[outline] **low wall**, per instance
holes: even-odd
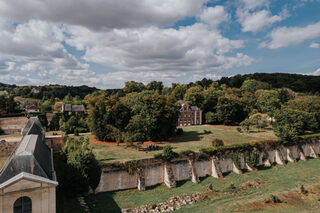
[[[174,159],[169,163],[158,159],[144,159],[139,162],[137,172],[131,175],[124,169],[108,167],[103,168],[99,185],[98,186],[95,191],[96,193],[100,192],[113,191],[134,188],[138,188],[141,190],[145,190],[146,186],[151,186],[164,183],[170,188],[177,186],[175,181],[190,180],[195,183],[199,183],[199,177],[212,176],[216,178],[223,178],[223,173],[234,172],[238,174],[242,174],[242,170],[247,170],[251,171],[255,169],[250,167],[246,161],[244,150],[236,150],[236,151],[209,157],[212,159],[195,161],[194,159],[189,159],[187,156]],[[313,158],[318,158],[320,153],[320,143],[318,138],[314,140],[308,141],[295,145],[278,145],[272,148],[269,147],[264,150],[259,151],[258,161],[255,166],[263,165],[268,167],[274,164],[279,164],[283,165],[287,162],[294,162],[297,160],[306,160],[308,157]],[[237,163],[233,161],[234,157],[232,153],[236,153],[239,160]]]
[[[5,118],[0,118],[0,127],[4,132],[6,134],[17,134],[21,133],[21,129],[24,128],[28,121],[28,118],[26,117],[9,117]]]

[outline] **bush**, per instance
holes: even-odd
[[[0,127],[0,135],[4,134],[4,132]]]
[[[179,156],[178,155],[178,154],[174,152],[172,147],[169,145],[163,147],[163,152],[160,154],[158,154],[154,155],[154,158],[158,159],[162,159],[167,162],[168,162],[175,157]]]
[[[212,141],[212,146],[215,147],[219,147],[224,146],[224,144],[223,140],[219,139],[217,139],[217,138]]]
[[[213,132],[209,130],[204,130],[204,134],[209,134]]]
[[[302,194],[307,195],[308,193],[308,192],[304,187],[302,184],[300,188],[301,193],[304,193]]]
[[[210,183],[208,189],[209,187],[210,192],[211,191],[213,190],[213,186],[212,183]]]
[[[190,150],[185,150],[183,151],[182,151],[178,154],[180,155],[184,155],[191,156],[189,155],[195,156],[196,153],[194,151]]]
[[[239,133],[243,132],[241,131],[243,130],[239,127],[236,128]]]
[[[176,132],[177,135],[183,135],[183,133],[184,133],[182,128],[178,128]]]
[[[270,195],[270,197],[273,203],[281,203],[282,201],[275,195]]]

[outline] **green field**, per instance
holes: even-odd
[[[5,163],[8,158],[8,156],[3,156],[1,157],[0,158],[0,170],[1,170]]]
[[[255,131],[248,133],[240,133],[236,130],[237,126],[211,125],[203,125],[199,126],[194,126],[182,127],[184,131],[183,135],[172,138],[165,142],[157,142],[158,146],[171,145],[176,153],[181,151],[188,150],[198,151],[202,148],[211,147],[211,142],[214,138],[218,138],[223,140],[225,145],[228,145],[241,143],[258,140],[266,140],[277,139],[272,130],[269,129],[261,132]],[[150,152],[144,151],[138,151],[132,147],[128,147],[123,142],[120,146],[99,144],[100,145],[92,145],[95,154],[98,160],[99,160],[103,163],[108,163],[114,161],[124,161],[136,159],[150,158],[154,156],[153,155],[162,151],[154,151]],[[210,133],[204,133],[204,130],[210,131]],[[146,148],[146,144],[142,146]]]
[[[250,172],[240,175],[232,173],[226,176],[224,180],[219,180],[212,177],[205,178],[198,184],[187,181],[179,182],[177,188],[169,189],[163,185],[151,187],[145,191],[138,191],[137,189],[114,192],[108,192],[86,197],[87,202],[92,212],[96,213],[105,212],[120,212],[120,208],[125,208],[134,207],[151,203],[157,203],[165,201],[170,197],[185,194],[191,194],[208,190],[208,185],[212,184],[215,191],[208,195],[208,199],[191,205],[183,206],[178,212],[246,212],[250,211],[257,212],[320,212],[320,159],[312,159],[305,162],[292,163],[282,166],[278,165],[270,169],[264,169],[254,172]],[[270,197],[271,194],[276,195],[281,199],[283,194],[290,193],[296,193],[296,196],[292,195],[287,196],[289,200],[284,199],[283,203],[264,206],[264,200]],[[310,193],[306,196],[301,193],[299,187],[302,185],[307,186],[315,183],[318,187],[318,193]],[[239,184],[258,179],[263,183],[260,188],[250,187],[241,187]],[[230,191],[230,184],[234,184],[235,190]],[[248,204],[250,209],[243,209]],[[256,206],[251,204],[257,202]],[[255,209],[259,207],[260,205],[260,209]]]

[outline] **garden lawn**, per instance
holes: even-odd
[[[284,193],[296,193],[298,198],[290,198],[292,202],[286,202],[279,204],[272,204],[268,207],[257,210],[259,212],[320,212],[320,159],[312,159],[305,162],[290,163],[284,166],[278,165],[273,168],[267,169],[263,169],[253,172],[247,172],[241,175],[231,173],[221,180],[211,177],[204,178],[198,185],[189,181],[177,182],[177,188],[169,189],[165,186],[161,185],[149,188],[145,191],[140,191],[136,189],[114,192],[106,192],[88,196],[86,200],[90,208],[92,213],[109,212],[120,212],[120,208],[127,208],[134,207],[151,203],[157,203],[165,201],[171,197],[184,194],[191,194],[208,190],[209,183],[213,185],[213,189],[217,191],[210,194],[207,200],[190,205],[183,206],[178,212],[225,212],[240,211],[239,207],[246,206],[255,202],[259,202],[264,205],[264,201],[272,195],[280,196]],[[300,186],[303,184],[306,188],[312,185],[317,185],[319,189],[319,194],[314,196],[310,193],[307,197],[300,192]],[[241,187],[240,184],[257,179],[262,180],[262,186],[258,188],[252,187]],[[234,184],[236,190],[230,190],[230,184]],[[242,212],[248,212],[248,210],[242,208]],[[250,211],[255,211],[254,207]],[[294,199],[298,199],[296,203]]]
[[[184,135],[174,137],[167,141],[163,142],[153,142],[159,146],[171,145],[175,152],[180,152],[186,150],[192,150],[197,152],[202,148],[210,147],[211,143],[214,138],[222,139],[225,145],[237,144],[251,141],[268,140],[277,139],[272,130],[270,129],[260,132],[256,130],[249,133],[239,133],[236,126],[212,125],[203,125],[199,126],[193,126],[181,127],[184,131]],[[96,140],[94,140],[94,136],[90,136],[90,142],[93,148],[93,150],[98,160],[103,163],[109,163],[115,161],[124,161],[141,159],[146,158],[152,158],[156,153],[160,153],[162,151],[139,151],[133,147],[128,147],[125,143],[121,143],[119,147],[114,143],[92,142]],[[142,147],[146,148],[150,142],[146,142]]]
[[[5,163],[8,158],[8,156],[1,156],[0,159],[0,171],[2,169]]]

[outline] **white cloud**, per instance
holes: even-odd
[[[312,42],[309,47],[312,48],[319,48],[320,46],[320,44],[315,42]]]
[[[320,22],[316,22],[318,23],[308,25],[304,27],[281,27],[276,29],[271,32],[269,36],[270,36],[271,40],[269,43],[264,43],[263,47],[264,46],[270,49],[277,49],[279,48],[298,44],[304,41],[320,37]]]
[[[253,60],[249,57],[241,56],[227,57],[222,55],[231,52],[235,49],[244,47],[243,41],[239,40],[230,40],[224,37],[216,30],[210,30],[206,24],[197,23],[191,26],[181,27],[178,30],[174,29],[162,29],[154,27],[150,28],[126,29],[98,32],[92,32],[85,28],[75,26],[67,28],[67,32],[72,36],[66,40],[69,45],[74,46],[80,50],[85,50],[85,54],[83,58],[87,61],[96,63],[119,70],[140,71],[182,71],[186,72],[191,71],[218,71],[225,70],[225,67],[232,67],[241,64],[250,64]]]
[[[13,20],[18,21],[24,21],[32,18],[36,18],[52,22],[85,26],[88,28],[98,30],[108,28],[124,28],[152,26],[168,26],[173,24],[179,20],[189,16],[194,16],[198,14],[206,0],[181,0],[177,1],[167,0],[108,0],[104,1],[100,0],[45,0],[41,1],[27,0],[10,0],[8,1],[0,1],[0,14]]]
[[[320,68],[318,69],[312,73],[309,74],[311,75],[320,76]]]
[[[104,16],[104,21],[93,19],[99,17],[99,10],[97,4],[93,2],[91,7],[81,0],[73,8],[69,7],[57,9],[62,1],[34,1],[26,0],[24,10],[18,4],[19,0],[14,0],[6,2],[0,1],[0,81],[21,84],[65,84],[80,85],[84,84],[104,88],[114,88],[123,86],[124,82],[130,80],[142,81],[146,83],[155,79],[168,83],[193,76],[215,76],[215,72],[220,72],[234,67],[247,66],[253,63],[254,59],[236,50],[244,47],[244,42],[240,40],[232,40],[223,36],[217,27],[222,23],[230,21],[230,16],[222,5],[203,9],[203,4],[206,0],[199,1],[189,0],[174,2],[167,0],[161,2],[157,1],[131,1],[129,5],[133,8],[138,5],[146,7],[153,2],[149,9],[140,13],[134,10],[125,15],[126,8],[115,7],[115,9],[130,22],[122,23],[118,14],[109,20]],[[190,26],[182,27],[176,29],[163,27],[189,15],[196,16],[199,22]],[[64,42],[78,50],[84,51],[81,60],[72,55],[64,45]],[[115,72],[97,72],[92,71],[89,63],[96,63]],[[74,13],[85,5],[88,6],[88,13],[92,12],[86,21],[82,19],[83,13]],[[121,5],[116,1],[107,1],[100,4],[102,8],[108,4]],[[93,14],[93,8],[97,9],[97,14]],[[73,16],[81,15],[78,20]],[[65,14],[68,9],[71,14]],[[33,17],[27,15],[34,13]],[[69,4],[72,0],[64,3]],[[7,13],[8,17],[4,17]]]
[[[223,6],[214,6],[216,7],[212,7],[204,8],[204,9],[200,15],[199,17],[201,21],[202,21],[206,23],[212,27],[213,27],[217,28],[220,23],[228,21],[230,19],[230,15],[226,12]]]
[[[272,15],[269,9],[264,7],[268,7],[269,3],[269,1],[265,0],[259,0],[261,1],[253,0],[241,0],[242,4],[238,8],[236,12],[237,18],[239,23],[241,24],[243,33],[244,32],[251,32],[256,33],[265,29],[275,23],[283,20],[289,16],[288,10],[284,9],[283,9],[281,13],[277,15]],[[264,9],[258,9],[262,7],[266,8]]]

